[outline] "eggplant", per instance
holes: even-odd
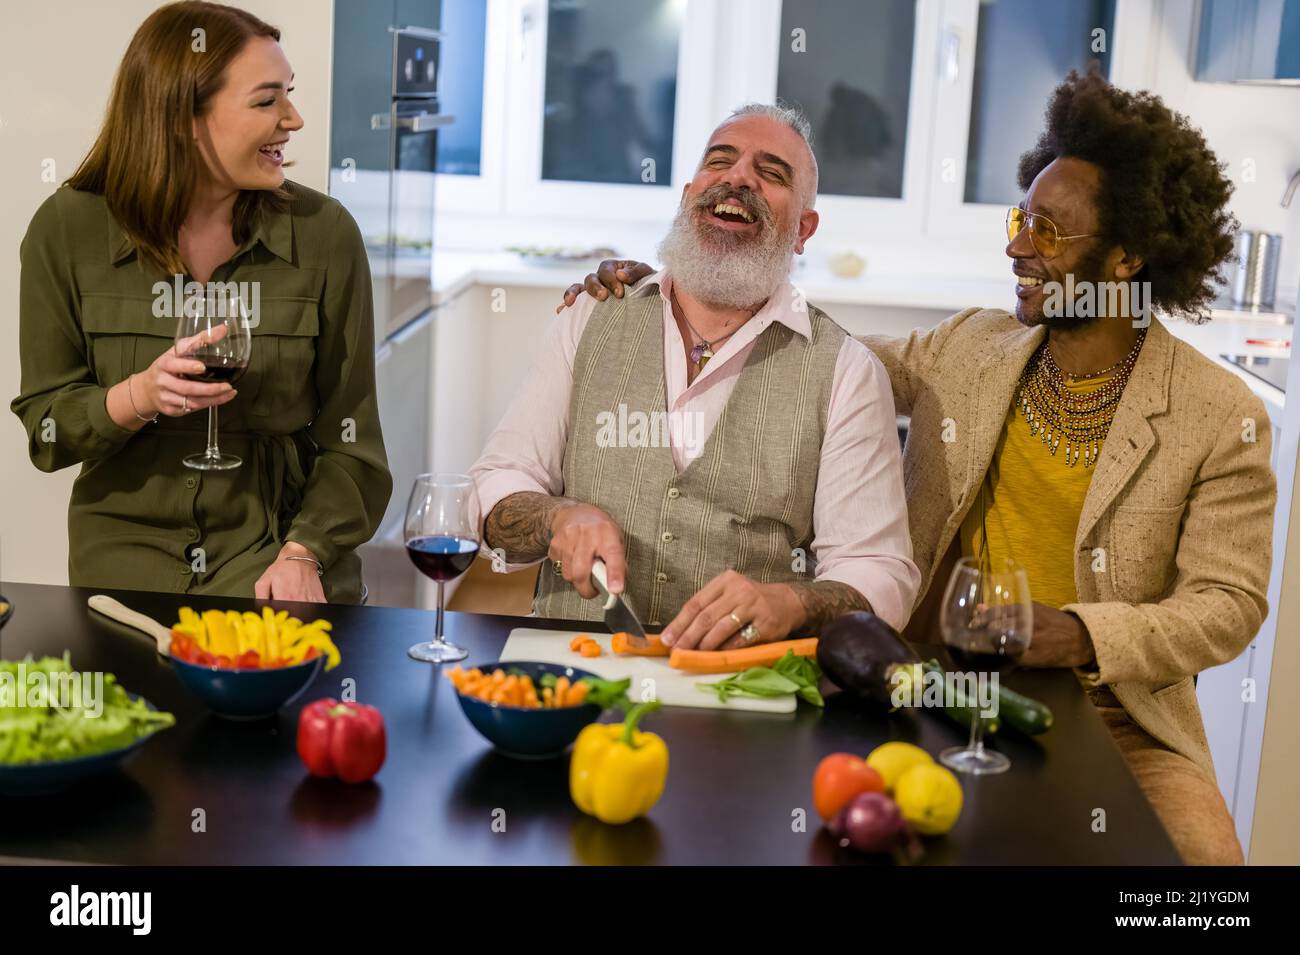
[[[890,625],[870,612],[858,611],[835,618],[820,634],[817,650],[817,661],[825,676],[840,689],[893,709],[893,691],[904,681],[923,679],[922,659],[906,640]],[[974,719],[980,719],[978,705],[968,705],[959,690],[954,705],[944,707],[946,713],[960,725],[968,728]],[[996,733],[1000,725],[996,717],[983,719],[986,733]]]
[[[823,629],[818,640],[817,661],[824,674],[837,686],[856,695],[872,699],[885,706],[892,706],[893,675],[897,667],[921,663],[921,658],[894,628],[871,612],[860,611],[839,616]]]

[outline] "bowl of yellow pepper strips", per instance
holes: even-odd
[[[332,625],[323,619],[306,623],[265,606],[261,613],[211,610],[199,614],[187,607],[180,608],[179,622],[171,628],[170,658],[179,679],[217,715],[233,719],[258,719],[272,714],[301,694],[323,668],[332,670],[340,661],[340,652],[328,634]]]

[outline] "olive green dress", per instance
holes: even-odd
[[[323,562],[326,600],[353,603],[361,600],[361,566],[354,549],[373,535],[389,502],[392,484],[378,418],[375,378],[371,281],[363,241],[354,220],[335,199],[287,181],[293,200],[287,212],[268,215],[210,282],[259,282],[251,358],[235,399],[219,409],[219,445],[245,462],[234,470],[201,472],[184,467],[181,460],[206,446],[207,411],[160,419],[137,432],[121,428],[107,415],[106,389],[148,366],[173,343],[177,320],[163,315],[155,285],[171,278],[145,270],[100,196],[63,187],[38,208],[21,247],[20,315],[21,393],[10,406],[26,427],[33,464],[46,472],[80,464],[69,507],[69,578],[71,585],[247,597],[286,540],[303,544]]]

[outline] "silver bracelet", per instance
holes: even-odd
[[[131,381],[134,376],[134,373],[127,378],[129,400],[132,405],[134,414],[137,419],[146,423],[155,423],[158,418],[158,412],[151,418],[146,418],[139,413],[138,408],[135,403],[131,386]]]
[[[306,561],[314,563],[319,577],[323,577],[323,564],[315,558],[297,555],[286,555],[283,559],[302,561]]]

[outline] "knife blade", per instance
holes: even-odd
[[[612,633],[626,632],[635,646],[643,648],[649,644],[644,627],[621,595],[611,593],[608,586],[606,563],[598,559],[593,563],[591,576],[598,590],[606,596],[604,607],[604,622]]]

